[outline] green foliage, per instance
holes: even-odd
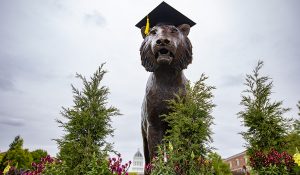
[[[90,167],[89,166],[94,154],[97,156],[97,159],[102,160],[107,157],[107,152],[112,150],[111,144],[105,141],[105,138],[114,133],[110,123],[112,116],[120,115],[119,110],[114,107],[107,107],[107,96],[110,90],[106,87],[101,85],[101,82],[106,71],[102,70],[103,63],[90,79],[90,82],[83,76],[78,73],[76,77],[82,80],[83,84],[83,89],[79,90],[72,86],[74,101],[73,99],[74,105],[70,108],[63,108],[61,115],[68,120],[65,122],[58,120],[57,121],[66,133],[62,138],[56,140],[60,149],[59,158],[65,162],[67,169],[66,174],[83,174],[90,171]]]
[[[9,150],[18,149],[22,149],[24,141],[19,135],[15,137],[13,141],[9,146]]]
[[[28,149],[23,149],[23,140],[20,136],[16,136],[14,139],[14,141],[10,144],[9,149],[8,151],[4,153],[3,157],[0,163],[0,170],[3,170],[8,164],[8,163],[12,166],[18,166],[18,168],[27,169],[28,169],[31,167],[31,163],[33,159]]]
[[[109,163],[108,161],[104,159],[101,161],[98,160],[96,155],[94,153],[93,156],[91,160],[89,166],[88,164],[89,170],[90,171],[86,172],[86,175],[95,175],[99,174],[104,175],[109,175],[113,174],[109,171],[108,167]]]
[[[165,146],[160,145],[158,148],[158,152],[157,156],[153,159],[151,164],[146,166],[147,172],[151,172],[151,175],[161,175],[159,174],[166,175],[201,175],[212,174],[212,169],[211,162],[200,157],[196,157],[192,154],[193,155],[189,155],[187,159],[183,161],[178,161],[178,157],[176,157],[177,155],[173,149],[172,147],[163,145]]]
[[[8,151],[5,156],[6,160],[11,161],[10,165],[16,166],[17,164],[18,168],[20,168],[27,169],[31,167],[32,157],[28,149],[15,149]],[[5,161],[5,159],[2,160]]]
[[[31,154],[33,159],[33,163],[34,162],[38,163],[41,162],[41,158],[46,157],[48,155],[47,151],[40,149],[38,149],[31,152]]]
[[[208,155],[208,159],[211,161],[212,165],[212,168],[215,175],[230,175],[232,174],[230,169],[229,164],[228,164],[222,160],[221,156],[216,153],[211,153]]]
[[[283,115],[291,109],[282,107],[283,102],[272,101],[270,97],[272,93],[273,83],[269,77],[260,75],[260,71],[263,66],[263,62],[260,60],[254,70],[252,75],[246,74],[246,83],[247,89],[243,91],[241,103],[240,104],[245,108],[240,112],[238,114],[247,130],[241,133],[247,144],[247,153],[250,158],[250,164],[254,171],[259,174],[287,174],[290,170],[291,164],[286,162],[292,158],[285,151],[287,147],[286,140],[286,136],[290,128],[290,123],[291,119],[286,119]],[[287,157],[284,162],[279,161],[280,157]]]
[[[289,126],[289,120],[283,117],[283,114],[289,110],[288,108],[282,108],[282,101],[276,102],[271,102],[270,96],[271,96],[273,86],[273,82],[271,80],[268,76],[260,76],[260,72],[259,72],[263,65],[263,62],[259,61],[258,64],[254,70],[252,75],[246,75],[246,83],[247,89],[243,91],[242,100],[240,104],[244,107],[244,110],[238,113],[239,116],[242,120],[243,124],[247,129],[247,131],[241,133],[243,137],[247,143],[247,153],[251,155],[257,150],[268,151],[272,148],[274,148],[279,151],[284,150],[284,137],[287,133]]]
[[[298,114],[300,117],[300,102],[299,100],[297,106],[299,111]]]
[[[288,153],[292,155],[296,153],[296,149],[294,148],[300,148],[300,122],[299,120],[295,120],[293,123],[293,125],[292,129],[289,134],[285,137],[285,141],[287,150]]]
[[[209,144],[212,142],[211,134],[212,134],[210,127],[213,123],[213,118],[211,114],[212,110],[215,106],[212,101],[213,96],[212,91],[215,87],[206,85],[204,81],[208,79],[203,73],[199,80],[192,87],[189,83],[186,87],[187,91],[182,98],[179,94],[175,99],[168,101],[171,112],[167,115],[163,115],[164,120],[168,123],[170,128],[167,133],[164,139],[165,144],[160,146],[158,150],[158,155],[157,157],[148,168],[152,169],[152,174],[187,174],[191,175],[196,174],[209,174],[211,171],[211,167],[205,158],[212,149]],[[169,144],[168,147],[164,145]]]
[[[2,161],[4,154],[5,153],[0,153],[0,163]]]
[[[251,166],[253,170],[259,174],[292,174],[293,170],[294,165],[295,166],[294,162],[293,157],[286,152],[278,152],[277,150],[273,149],[272,150],[266,153],[261,151],[256,151],[253,155],[249,157],[250,162],[250,166]]]
[[[285,137],[286,146],[287,148],[287,152],[292,155],[296,153],[296,149],[294,148],[300,148],[300,120],[294,120],[292,127],[292,129],[289,134]],[[299,100],[297,106],[299,110],[298,116],[299,114],[300,116],[300,102]]]
[[[65,162],[63,160],[62,162],[58,163],[60,162],[49,163],[51,164],[46,164],[44,171],[41,173],[44,175],[66,175],[66,172],[68,168],[67,167]]]
[[[158,145],[158,152],[157,157],[156,157],[152,160],[151,164],[146,166],[147,171],[152,173],[150,174],[152,175],[159,175],[157,174],[167,175],[176,174],[177,169],[178,165],[174,162],[173,157],[174,157],[173,152],[174,151],[170,149],[160,145],[159,147]],[[168,156],[168,160],[167,158]]]
[[[267,167],[263,167],[259,170],[257,171],[259,174],[268,175],[280,174],[281,175],[289,175],[289,172],[287,171],[281,171],[279,167],[275,165],[274,165]],[[281,173],[278,173],[279,172]]]
[[[186,88],[187,92],[185,96],[181,97],[179,96],[175,99],[169,101],[169,105],[172,111],[167,115],[163,116],[165,121],[169,124],[170,128],[167,132],[167,136],[163,139],[167,142],[171,142],[177,155],[180,160],[184,160],[193,153],[197,156],[206,156],[208,152],[210,152],[211,148],[209,144],[213,141],[211,137],[212,132],[210,127],[213,123],[213,118],[211,114],[212,111],[215,106],[212,101],[213,96],[212,91],[215,87],[206,85],[204,81],[208,78],[203,73],[199,80],[195,83],[193,87],[188,84]]]
[[[139,175],[137,173],[133,172],[129,172],[128,175]]]
[[[287,152],[292,155],[295,154],[295,150],[296,146],[298,148],[300,148],[300,135],[296,133],[293,132],[289,134],[285,137],[286,147]]]
[[[295,120],[293,124],[293,132],[298,133],[296,134],[300,134],[300,120]]]

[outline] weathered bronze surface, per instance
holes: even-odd
[[[141,124],[144,148],[145,163],[149,164],[153,157],[155,156],[157,147],[161,142],[169,125],[161,119],[160,115],[170,112],[168,108],[166,100],[174,98],[174,94],[181,92],[183,96],[186,91],[185,87],[187,80],[182,71],[184,69],[192,62],[192,46],[188,38],[190,27],[188,24],[183,24],[177,27],[170,25],[159,25],[152,27],[149,35],[147,37],[144,33],[144,26],[141,30],[144,40],[140,49],[142,64],[148,72],[152,72],[147,82],[146,91],[142,107],[142,120]]]

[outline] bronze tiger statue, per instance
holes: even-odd
[[[141,112],[142,118],[141,124],[145,161],[146,165],[149,164],[152,159],[156,154],[157,147],[161,142],[169,125],[159,116],[170,113],[166,99],[167,100],[173,99],[180,91],[183,96],[186,91],[187,80],[183,72],[192,61],[192,46],[188,36],[190,29],[190,25],[186,24],[182,24],[177,27],[173,25],[166,25],[165,24],[153,26],[147,36],[144,32],[146,27],[141,27],[142,35],[144,39],[141,45],[140,52],[142,64],[147,71],[151,72],[151,73],[146,86],[146,92],[143,103]]]

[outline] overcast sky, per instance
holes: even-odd
[[[0,151],[6,151],[16,135],[20,135],[24,140],[24,147],[32,150],[40,148],[47,150],[53,157],[58,152],[57,145],[52,139],[59,138],[63,133],[54,119],[62,119],[60,112],[62,106],[69,107],[73,105],[72,100],[71,84],[81,88],[81,82],[74,77],[77,72],[89,77],[95,71],[101,63],[106,62],[105,68],[108,72],[104,79],[104,85],[110,87],[109,104],[119,108],[123,116],[113,118],[113,126],[115,130],[115,136],[112,140],[115,144],[115,149],[121,153],[126,160],[131,160],[138,148],[142,149],[142,140],[140,130],[140,111],[145,89],[146,82],[149,75],[141,65],[139,53],[139,47],[142,41],[140,30],[134,25],[162,1],[130,0],[115,1],[99,0],[42,0],[0,0],[0,144]],[[189,37],[193,45],[193,63],[184,71],[187,78],[194,82],[198,79],[203,72],[209,76],[208,84],[216,86],[214,102],[217,106],[212,114],[215,118],[213,146],[217,148],[217,152],[224,158],[243,151],[244,141],[238,133],[244,129],[236,114],[242,109],[239,105],[241,98],[241,92],[246,88],[243,84],[245,75],[251,72],[259,60],[264,60],[263,74],[272,77],[275,85],[272,100],[284,100],[284,107],[293,108],[286,116],[298,118],[296,105],[300,97],[299,93],[300,81],[300,38],[299,31],[300,1],[294,0],[197,0],[191,1],[170,0],[165,1],[197,23],[191,30]]]

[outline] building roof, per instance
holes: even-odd
[[[233,158],[238,157],[242,155],[246,155],[246,150],[242,152],[231,156],[223,160],[226,161],[227,161]]]
[[[134,158],[137,157],[143,157],[143,156],[139,150],[138,148],[138,151],[134,154]]]

